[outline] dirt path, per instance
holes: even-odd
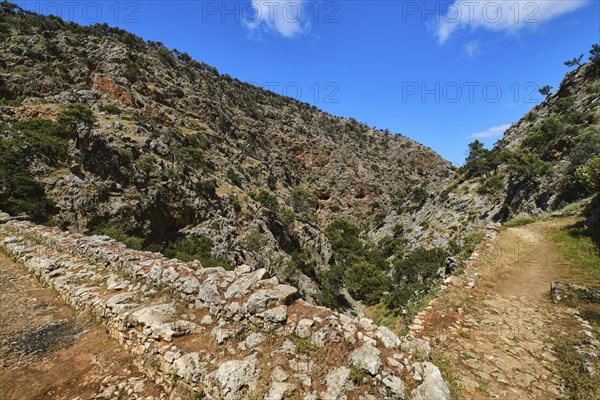
[[[0,400],[62,399],[157,399],[161,396],[158,387],[144,377],[133,364],[131,360],[107,334],[90,321],[77,316],[73,309],[60,300],[54,291],[45,287],[28,275],[27,271],[0,253]]]
[[[554,340],[560,336],[578,334],[579,323],[575,318],[576,310],[552,304],[549,297],[551,281],[566,279],[571,282],[577,282],[581,277],[569,267],[555,249],[555,245],[548,237],[548,232],[574,222],[563,220],[537,223],[521,227],[503,230],[486,253],[479,258],[463,277],[455,279],[453,286],[443,292],[428,311],[421,315],[417,325],[422,325],[422,329],[416,335],[430,340],[433,346],[447,356],[459,371],[459,381],[464,399],[504,399],[508,400],[537,399],[556,399],[560,397],[560,380],[556,368],[557,361],[553,348]],[[468,283],[475,280],[477,284],[471,290]]]

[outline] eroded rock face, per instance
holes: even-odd
[[[315,274],[329,269],[334,252],[322,229],[339,217],[361,223],[372,220],[375,211],[389,212],[398,189],[412,190],[419,182],[432,186],[452,173],[452,166],[433,151],[405,137],[369,127],[354,120],[333,116],[307,105],[219,74],[214,68],[128,34],[66,24],[7,9],[1,9],[8,25],[14,19],[29,21],[28,28],[10,36],[11,44],[0,48],[0,60],[3,72],[0,91],[24,102],[12,106],[0,105],[0,122],[9,123],[39,118],[54,119],[68,103],[80,102],[90,107],[99,122],[67,149],[67,156],[56,165],[40,154],[35,157],[34,174],[58,208],[53,221],[70,230],[87,233],[106,222],[117,222],[136,236],[159,242],[178,234],[207,236],[213,240],[212,255],[228,260],[232,265],[249,264],[263,269],[298,288],[303,297],[317,300],[320,288],[312,273],[289,277],[284,269],[294,253],[305,249],[315,262]],[[301,187],[310,199],[308,207],[289,207],[292,196]],[[248,193],[268,192],[277,199],[277,207],[266,206]],[[183,283],[188,295],[197,289],[194,282]],[[248,245],[251,237],[258,238],[259,246]],[[47,38],[48,29],[55,33]],[[45,51],[47,45],[56,51]]]
[[[443,399],[447,388],[433,364],[412,362],[412,356],[399,349],[423,346],[406,338],[400,339],[387,328],[378,327],[366,318],[351,318],[298,299],[296,288],[278,283],[276,278],[267,279],[264,271],[244,265],[230,272],[219,269],[198,269],[197,263],[187,263],[167,259],[156,254],[131,250],[105,238],[80,236],[62,232],[57,229],[14,220],[0,213],[0,247],[79,310],[93,313],[124,348],[140,361],[149,377],[184,397],[202,391],[210,399],[238,400],[251,397],[276,400],[302,396],[309,399],[343,399],[356,397],[358,392],[366,399],[408,399],[414,396],[431,400]],[[354,382],[349,375],[352,368],[366,372],[361,382]],[[416,386],[416,393],[407,393],[407,388]]]

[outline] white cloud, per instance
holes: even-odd
[[[308,0],[279,0],[275,1],[271,0],[264,1],[260,0],[252,0],[252,15],[244,20],[245,24],[252,33],[263,32],[272,32],[277,33],[287,38],[291,38],[307,32],[310,27],[307,16],[306,4]]]
[[[469,57],[472,57],[480,53],[480,44],[478,40],[468,42],[465,47],[465,52],[467,53]]]
[[[471,134],[470,137],[476,139],[484,139],[497,138],[501,138],[506,130],[512,125],[509,124],[503,124],[503,125],[492,127],[484,131]]]
[[[457,0],[442,9],[444,13],[437,22],[436,34],[440,43],[445,43],[455,31],[469,27],[474,30],[480,28],[498,32],[504,31],[510,33],[514,33],[523,28],[531,28],[537,25],[576,10],[590,3],[591,0]]]

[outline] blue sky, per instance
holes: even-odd
[[[298,0],[246,1],[155,1],[53,1],[16,2],[24,8],[45,13],[60,14],[63,18],[85,24],[105,22],[187,53],[235,77],[311,103],[330,113],[354,118],[369,125],[403,134],[433,149],[452,162],[459,164],[464,161],[467,144],[477,138],[492,146],[508,125],[516,121],[542,99],[536,88],[547,84],[557,87],[568,69],[562,62],[589,50],[592,43],[600,42],[600,2],[596,0],[563,0],[325,1]]]

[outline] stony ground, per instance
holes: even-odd
[[[551,303],[549,294],[551,282],[558,280],[591,284],[589,278],[568,265],[557,252],[554,243],[547,237],[550,231],[572,223],[568,220],[545,222],[503,230],[499,235],[467,270],[464,276],[454,279],[453,285],[434,301],[429,309],[419,315],[413,327],[416,336],[429,339],[434,347],[447,356],[458,371],[458,382],[464,399],[561,399],[561,382],[557,369],[558,361],[553,350],[556,339],[562,336],[578,336],[586,329],[576,309]]]
[[[117,343],[91,321],[80,317],[50,289],[43,286],[28,274],[25,269],[17,265],[0,252],[0,398],[4,400],[47,399],[112,399],[159,398],[159,389],[153,382],[149,382],[134,366],[130,357],[119,348]]]

